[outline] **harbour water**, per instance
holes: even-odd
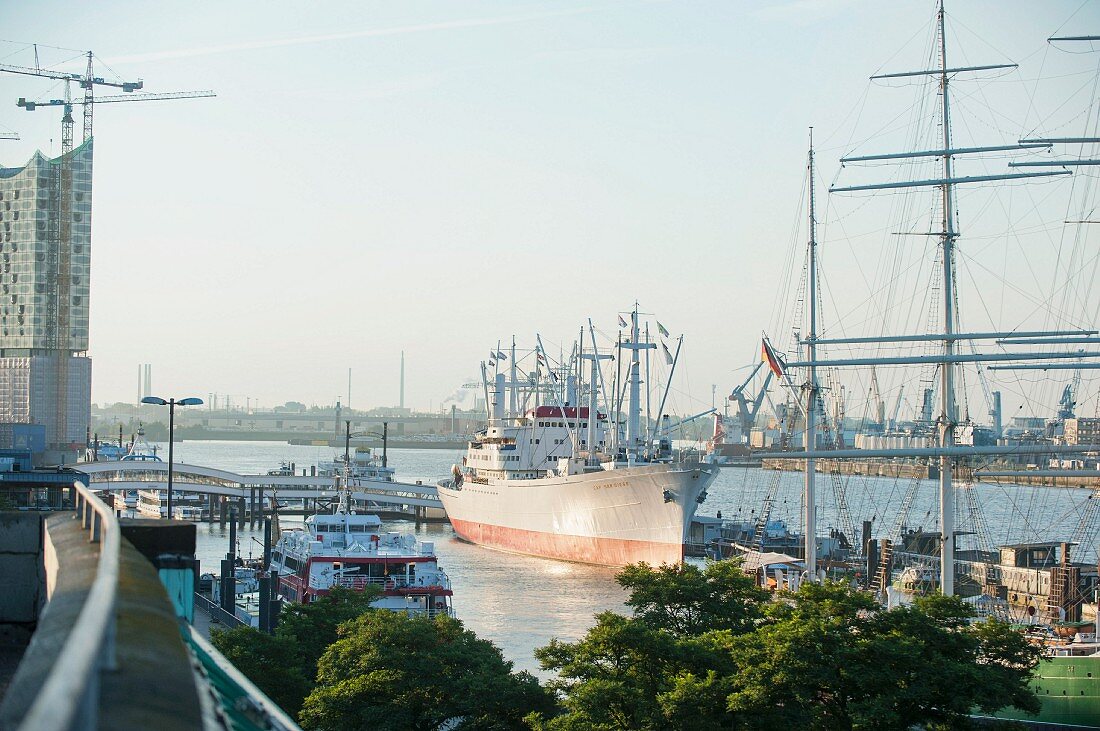
[[[625,594],[614,580],[616,570],[496,552],[459,541],[447,524],[394,523],[391,529],[416,531],[421,540],[433,540],[441,565],[451,578],[457,617],[478,636],[493,641],[518,668],[538,672],[533,650],[555,637],[568,640],[579,639],[594,622],[594,615],[605,610],[625,612]],[[958,492],[959,531],[970,531],[983,521],[991,545],[1036,540],[1069,540],[1085,512],[1091,489],[978,484]],[[837,486],[843,489],[854,526],[872,519],[875,537],[888,537],[908,492],[912,492],[908,525],[935,531],[937,485],[934,481],[862,476],[818,476],[821,526],[842,528],[835,496]],[[699,512],[731,519],[755,519],[771,486],[776,486],[771,516],[786,520],[795,530],[801,510],[802,474],[742,468],[723,468]],[[282,461],[295,462],[299,472],[320,461],[331,461],[336,449],[271,442],[186,441],[175,445],[175,461],[255,474],[278,467]],[[389,463],[400,481],[430,483],[450,473],[451,465],[461,460],[461,452],[435,449],[402,449],[389,452]],[[228,547],[228,527],[201,523],[198,528],[198,557],[205,571],[215,572]],[[262,531],[247,528],[239,532],[239,554],[258,556],[262,550]],[[1096,560],[1096,544],[1076,547],[1075,555],[1083,560]],[[966,548],[972,537],[962,536],[959,545]],[[293,519],[283,519],[283,526],[293,525]]]

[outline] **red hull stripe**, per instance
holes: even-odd
[[[679,563],[683,558],[683,545],[609,538],[562,535],[452,519],[451,524],[460,537],[470,542],[501,550],[569,561],[610,566],[620,566],[643,561],[652,565],[668,563]]]

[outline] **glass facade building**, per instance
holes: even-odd
[[[46,425],[48,446],[55,447],[84,443],[89,422],[91,362],[86,356],[89,338],[89,292],[92,177],[92,139],[65,155],[51,160],[38,152],[21,168],[0,168],[0,423],[38,423]]]

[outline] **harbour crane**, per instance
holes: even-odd
[[[1078,367],[1074,372],[1071,383],[1066,385],[1062,393],[1059,404],[1058,418],[1063,419],[1075,418],[1075,412],[1081,380],[1081,371]]]
[[[727,400],[738,402],[738,416],[743,435],[749,435],[766,395],[773,374],[769,369],[762,385],[751,402],[747,398],[744,393],[744,389],[750,384],[763,365],[762,361],[757,363],[746,379],[738,386],[733,389]]]
[[[893,411],[887,428],[892,431],[897,429],[898,419],[905,389],[905,384],[903,383],[899,388]]]

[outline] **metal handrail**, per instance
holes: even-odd
[[[194,592],[194,600],[197,606],[207,613],[210,618],[230,628],[245,625],[245,622],[239,618],[234,614],[227,611],[204,595],[198,592]]]
[[[309,586],[313,589],[326,589],[330,586],[339,586],[344,588],[361,589],[367,586],[379,586],[386,589],[443,590],[451,590],[449,578],[441,570],[438,576],[425,580],[429,583],[418,583],[403,577],[380,577],[349,575],[333,577],[331,584],[327,585],[321,581],[322,577],[311,576]]]
[[[95,729],[97,724],[101,672],[115,669],[116,602],[120,571],[120,528],[114,512],[89,489],[78,482],[74,482],[71,494],[77,517],[89,536],[89,542],[99,544],[100,552],[95,579],[73,626],[35,701],[19,726],[19,731]]]

